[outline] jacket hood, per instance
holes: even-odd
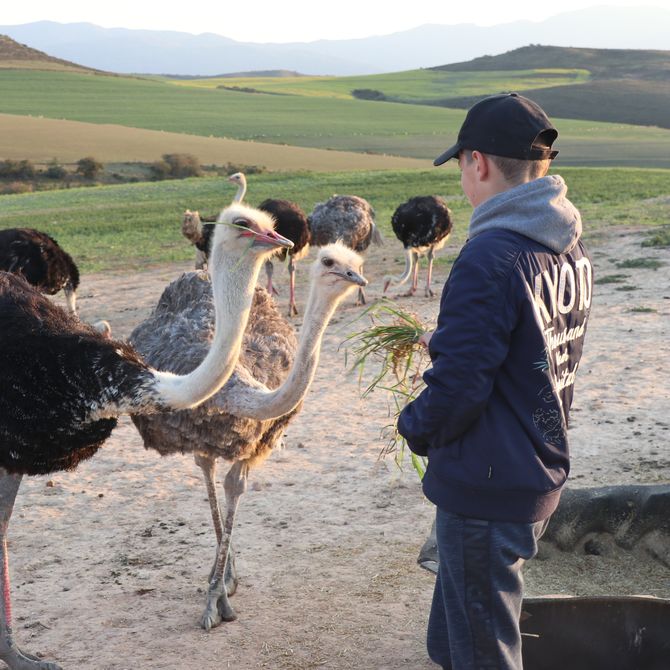
[[[505,229],[519,233],[547,247],[557,253],[566,253],[574,247],[581,236],[582,224],[580,213],[566,197],[567,187],[562,177],[555,175],[550,175],[522,184],[492,197],[474,209],[469,228],[469,238],[491,229]]]

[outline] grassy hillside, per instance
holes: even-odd
[[[594,79],[619,79],[631,77],[648,80],[670,80],[670,51],[619,49],[595,49],[531,45],[494,56],[485,56],[468,61],[430,68],[435,71],[464,72],[497,71],[502,70],[511,71],[528,69],[530,63],[537,68],[582,68],[588,70]]]
[[[208,178],[168,182],[137,184],[3,196],[0,211],[0,229],[39,222],[39,227],[52,235],[70,251],[85,272],[102,270],[139,269],[148,265],[192,259],[192,249],[180,234],[181,214],[186,207],[213,214],[228,201],[233,191],[231,185],[221,179]],[[250,181],[249,202],[256,205],[266,197],[282,197],[296,200],[307,212],[334,193],[356,194],[368,199],[376,210],[378,222],[387,240],[390,255],[401,249],[390,230],[390,217],[396,206],[412,195],[433,193],[445,196],[455,215],[454,243],[460,245],[465,239],[471,209],[461,192],[458,171],[450,169],[433,169],[425,171],[346,172],[327,174],[312,173],[255,175]],[[587,169],[565,168],[561,171],[569,185],[569,196],[581,208],[587,237],[594,236],[612,226],[627,225],[659,227],[670,221],[670,191],[667,171],[634,169]]]
[[[14,68],[45,70],[50,71],[54,70],[95,73],[99,71],[84,67],[68,61],[52,57],[45,53],[22,44],[5,35],[0,35],[0,69],[16,69]]]
[[[464,111],[429,106],[337,99],[310,96],[264,95],[216,89],[196,89],[159,81],[114,77],[95,77],[71,72],[0,71],[0,113],[109,124],[209,137],[249,140],[304,147],[385,154],[430,160],[455,138],[464,116]],[[670,167],[670,131],[654,128],[601,124],[556,118],[561,135],[559,141],[560,165],[617,165]],[[59,137],[41,138],[48,156],[59,156],[65,141]],[[7,128],[6,142],[15,140],[11,128]],[[94,144],[86,154],[96,153]],[[244,163],[265,162],[245,159]]]

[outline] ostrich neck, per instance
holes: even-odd
[[[318,365],[323,334],[342,296],[326,298],[313,285],[306,308],[298,347],[292,368],[284,383],[277,389],[270,391],[265,388],[246,387],[242,393],[236,393],[225,399],[225,411],[237,415],[259,420],[267,420],[277,418],[291,412],[304,398],[312,382]]]
[[[242,202],[246,193],[247,186],[245,181],[239,184],[235,195],[232,202],[234,203],[238,202]]]
[[[416,258],[415,252],[411,248],[407,248],[405,251],[405,267],[403,273],[398,277],[392,278],[392,282],[395,284],[402,284],[406,282],[411,275]]]
[[[157,404],[174,409],[185,409],[199,404],[217,392],[231,376],[240,354],[244,331],[248,321],[256,283],[262,260],[256,256],[253,263],[225,251],[218,243],[212,255],[211,275],[215,317],[215,334],[207,355],[200,365],[188,375],[181,376],[170,373],[154,371]]]

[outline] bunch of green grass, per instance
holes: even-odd
[[[388,392],[392,407],[392,422],[382,429],[382,433],[387,442],[381,452],[380,458],[392,454],[397,465],[401,467],[404,460],[406,441],[397,431],[397,419],[402,409],[419,394],[424,385],[421,374],[427,361],[427,352],[418,340],[428,329],[414,314],[404,311],[388,301],[380,301],[364,311],[362,316],[371,319],[371,327],[354,333],[345,339],[343,343],[349,346],[354,356],[352,371],[357,371],[363,398],[377,389]],[[411,462],[421,479],[425,471],[425,459],[410,452]],[[364,371],[371,365],[375,366],[372,378],[366,385],[363,381]]]

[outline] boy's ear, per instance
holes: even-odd
[[[475,149],[472,153],[472,157],[476,164],[476,172],[481,182],[489,177],[490,165],[488,160],[486,156],[480,152]]]

